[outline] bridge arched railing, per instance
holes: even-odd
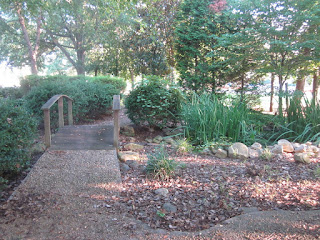
[[[59,128],[64,126],[63,104],[63,97],[65,97],[68,101],[68,123],[69,125],[73,125],[73,121],[72,104],[73,100],[69,97],[66,95],[55,95],[46,102],[41,108],[44,112],[44,118],[45,138],[45,143],[46,147],[50,147],[51,145],[51,136],[50,115],[50,109],[53,105],[55,103],[58,101],[58,106],[59,124]]]

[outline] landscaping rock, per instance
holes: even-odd
[[[176,144],[175,140],[173,138],[169,137],[170,138],[165,138],[165,141],[167,144],[174,145]]]
[[[160,188],[156,190],[155,189],[155,193],[158,195],[162,195],[161,196],[167,197],[167,196],[169,192],[167,188]]]
[[[318,149],[317,147],[312,145],[312,146],[309,147],[310,151],[314,153],[319,153],[320,149],[319,151],[319,147]]]
[[[275,154],[283,154],[283,145],[275,145],[271,150],[272,153]]]
[[[310,159],[308,154],[306,153],[296,153],[294,156],[294,160],[299,163],[309,164],[310,163]]]
[[[125,162],[129,160],[139,160],[139,158],[140,158],[138,153],[133,152],[129,151],[125,151],[123,152],[119,152],[118,155],[120,161]]]
[[[307,146],[311,146],[312,144],[312,142],[307,142],[305,143]]]
[[[148,143],[152,143],[153,141],[154,140],[150,138],[147,138],[144,140]]]
[[[206,148],[204,149],[200,152],[198,153],[201,155],[212,155],[212,153],[209,148]]]
[[[145,147],[144,146],[139,144],[134,143],[131,143],[124,145],[124,148],[128,150],[134,151],[141,150]]]
[[[234,158],[247,159],[249,156],[249,152],[248,148],[245,144],[238,142],[236,143],[235,143],[231,146],[228,149],[228,155],[230,158]]]
[[[125,125],[127,126],[123,126],[120,128],[120,132],[124,135],[132,137],[135,135],[135,131],[133,127],[131,126]]]
[[[138,169],[140,165],[137,161],[133,160],[128,160],[127,159],[126,164],[133,169]]]
[[[158,144],[162,142],[163,141],[163,137],[159,135],[157,136],[153,139],[153,142]]]
[[[174,205],[170,203],[165,203],[162,208],[168,212],[175,213],[177,212],[177,207]]]
[[[126,140],[127,142],[132,143],[136,142],[136,139],[133,137],[127,137]]]
[[[253,144],[252,144],[250,148],[256,150],[261,150],[262,149],[262,145],[260,143],[256,142]]]
[[[249,158],[259,158],[261,155],[263,150],[261,149],[255,149],[249,148]]]
[[[224,150],[219,148],[220,149],[216,149],[215,152],[215,157],[217,157],[223,159],[228,157],[228,152]]]
[[[300,147],[302,145],[298,143],[292,143],[292,145],[294,148],[295,149]]]
[[[120,163],[120,168],[121,172],[124,172],[125,173],[129,171],[130,169],[130,168],[127,164],[123,163]]]
[[[307,151],[307,146],[304,144],[301,145],[293,150],[295,151],[293,152],[298,153],[302,153]]]
[[[294,152],[294,148],[291,143],[287,140],[286,139],[282,139],[278,141],[278,145],[284,146],[283,147],[283,152],[287,152],[290,153]]]

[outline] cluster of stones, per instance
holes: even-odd
[[[226,150],[220,148],[216,149],[210,149],[213,155],[219,158],[227,158],[225,157],[242,159],[255,158],[265,157],[268,155],[271,157],[275,155],[280,155],[284,153],[292,153],[296,162],[303,163],[310,163],[310,156],[319,157],[320,155],[320,144],[316,146],[316,143],[308,142],[304,144],[292,143],[284,139],[280,139],[276,145],[272,146],[268,146],[267,148],[263,148],[260,143],[255,143],[249,147],[242,143],[237,142],[233,144]]]

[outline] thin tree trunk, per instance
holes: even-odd
[[[283,117],[283,100],[282,102],[283,94],[283,77],[280,73],[278,76],[279,82],[279,104],[278,108],[279,116],[282,117]]]
[[[244,76],[242,73],[241,78],[241,91],[240,102],[243,102],[244,100]]]
[[[316,70],[313,75],[313,88],[312,92],[313,96],[313,102],[315,103],[317,102],[317,98],[319,85],[319,80],[318,75]]]
[[[23,33],[23,36],[28,48],[28,57],[30,62],[31,72],[32,74],[36,75],[38,74],[37,61],[37,52],[39,47],[40,39],[40,20],[37,20],[37,37],[35,45],[35,48],[33,49],[28,32],[27,30],[24,16],[22,16],[22,10],[21,3],[17,3],[16,6],[16,11],[18,15],[19,22]]]
[[[274,88],[274,84],[275,76],[273,72],[271,75],[271,84],[270,99],[270,112],[273,112],[273,104]]]
[[[134,73],[133,69],[130,69],[130,75],[131,79],[132,89],[134,89],[135,85]]]

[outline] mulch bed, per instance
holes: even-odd
[[[179,154],[169,145],[167,149],[172,159],[184,164],[184,168],[179,168],[174,176],[167,181],[158,180],[146,175],[143,170],[147,162],[147,154],[153,152],[157,146],[147,144],[142,140],[162,133],[158,131],[150,133],[144,129],[138,129],[136,136],[136,141],[146,145],[144,150],[140,151],[141,158],[139,167],[122,173],[123,188],[119,195],[106,199],[107,211],[132,216],[154,228],[160,228],[177,231],[196,231],[209,228],[227,219],[243,213],[250,206],[262,211],[282,209],[295,211],[316,209],[320,209],[320,178],[316,177],[315,170],[320,167],[320,158],[312,158],[311,163],[307,165],[294,163],[293,154],[285,154],[281,156],[276,156],[270,161],[259,159],[240,160],[236,159],[219,159],[209,155],[203,156],[191,153]],[[176,212],[168,212],[162,207],[166,202],[178,207]],[[166,188],[170,192],[167,196],[156,195],[155,190],[160,188]],[[122,135],[121,140],[123,145],[128,139]]]

